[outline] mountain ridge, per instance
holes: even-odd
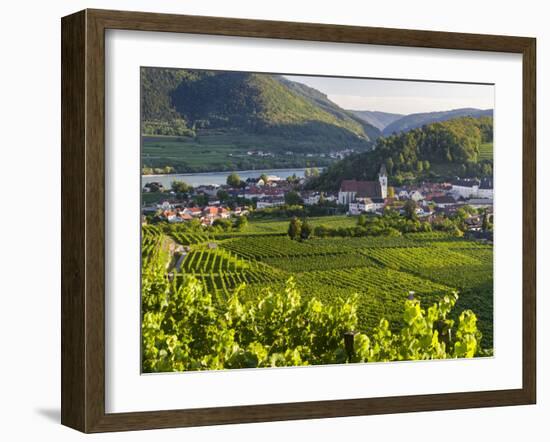
[[[396,133],[408,131],[431,123],[447,121],[453,119],[463,117],[470,117],[493,116],[493,109],[461,108],[444,111],[426,112],[409,114],[404,116],[401,118],[394,121],[385,127],[382,131],[382,136],[388,136]]]
[[[365,110],[347,110],[359,118],[376,127],[381,131],[390,124],[407,115],[403,114],[391,113],[379,111]]]

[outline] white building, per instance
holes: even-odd
[[[318,193],[310,193],[308,194],[302,194],[302,198],[304,202],[305,205],[315,205],[319,203],[321,195]]]
[[[458,197],[469,198],[493,198],[493,182],[492,178],[483,178],[481,181],[477,179],[462,179],[458,178],[452,184],[451,193]]]
[[[349,203],[348,213],[351,215],[358,215],[362,213],[369,212],[373,212],[375,209],[375,205],[370,198],[363,198],[355,200],[354,202]]]
[[[257,209],[263,209],[271,207],[281,206],[285,204],[285,203],[284,199],[266,199],[262,200],[259,200],[256,204]]]
[[[409,199],[413,200],[416,202],[418,202],[424,199],[424,197],[421,192],[417,191],[419,190],[414,190],[409,193]]]

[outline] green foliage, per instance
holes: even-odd
[[[297,192],[293,191],[288,191],[290,192],[286,192],[284,196],[285,202],[288,206],[298,205],[302,203],[300,196]]]
[[[453,119],[468,117],[472,117],[477,118],[487,116],[492,117],[493,112],[491,109],[487,110],[483,110],[468,108],[463,108],[447,111],[441,111],[422,113],[418,113],[402,116],[402,118],[393,121],[383,129],[383,135],[388,136],[397,133],[404,132],[430,124],[447,121]],[[492,135],[492,127],[487,129],[487,133]]]
[[[195,139],[205,132],[221,130],[235,134],[262,135],[261,144],[249,137],[246,144],[236,146],[240,152],[266,145],[264,137],[272,138],[268,144],[274,147],[273,152],[295,145],[292,150],[306,152],[327,152],[335,146],[352,146],[362,150],[369,148],[371,143],[380,133],[378,129],[338,106],[316,90],[276,75],[196,70],[153,68],[143,68],[141,72],[142,120],[143,134],[158,136],[180,136]]]
[[[482,157],[480,153],[481,146],[492,136],[493,121],[491,117],[482,117],[478,118],[464,117],[431,124],[405,132],[377,139],[375,148],[371,151],[352,155],[330,166],[315,180],[311,180],[309,187],[324,190],[333,190],[338,189],[343,179],[371,180],[376,178],[381,164],[385,164],[392,182],[399,184],[403,182],[426,177],[430,178],[459,176],[492,176],[492,157],[486,154]]]
[[[241,182],[240,176],[237,173],[233,172],[227,178],[227,185],[233,187],[239,187]]]
[[[303,220],[302,223],[300,231],[300,237],[302,240],[306,240],[310,238],[312,234],[313,230],[311,225],[307,220]]]
[[[405,214],[406,218],[413,221],[417,219],[418,218],[416,213],[417,205],[415,201],[411,199],[406,201],[403,207]]]
[[[181,282],[185,274],[192,274],[204,285],[214,298],[215,305],[223,305],[243,282],[247,288],[241,293],[244,300],[260,299],[265,287],[275,290],[282,290],[286,279],[293,276],[304,299],[317,298],[327,305],[332,305],[338,297],[346,298],[352,293],[358,293],[358,330],[371,330],[385,317],[388,321],[391,332],[397,333],[402,326],[402,295],[414,290],[424,309],[455,289],[460,291],[459,310],[473,309],[478,317],[478,326],[483,333],[485,346],[491,349],[493,333],[493,311],[492,246],[456,237],[441,231],[405,233],[423,224],[406,220],[392,212],[386,217],[365,217],[358,227],[359,217],[337,216],[307,218],[315,233],[306,241],[291,240],[287,233],[290,220],[251,220],[239,230],[236,217],[233,229],[225,231],[198,225],[198,221],[178,224],[162,223],[144,226],[143,247],[144,259],[167,242],[161,235],[166,235],[189,248],[175,279]],[[393,225],[393,230],[402,229],[401,235],[391,237],[381,233]],[[379,234],[351,236],[357,227]],[[337,233],[349,230],[350,234],[345,236]],[[458,322],[458,315],[452,313],[452,319]],[[173,272],[172,267],[165,267],[166,271]],[[213,242],[218,248],[210,248]]]
[[[289,224],[288,231],[288,236],[293,240],[301,237],[301,233],[302,223],[300,220],[295,217],[293,217]]]
[[[343,338],[345,332],[357,330],[357,296],[353,295],[327,306],[314,297],[304,301],[292,280],[288,280],[283,291],[266,290],[260,299],[243,302],[239,295],[244,288],[239,289],[221,306],[216,306],[210,293],[194,277],[188,277],[182,284],[170,283],[164,277],[161,266],[151,266],[144,270],[142,297],[142,368],[144,372],[158,372],[234,368],[268,367],[363,362],[474,357],[479,353],[481,337],[476,325],[476,316],[470,311],[462,311],[455,333],[453,320],[446,318],[456,301],[456,296],[446,297],[426,310],[422,309],[418,301],[405,301],[403,316],[405,326],[396,334],[392,333],[387,320],[382,319],[371,335],[360,333],[355,336],[353,352],[347,354]]]
[[[247,227],[248,223],[248,219],[245,215],[238,217],[235,222],[235,228],[240,231],[241,231]]]
[[[192,186],[191,186],[186,183],[182,181],[172,181],[171,186],[172,190],[177,193],[185,193],[189,192],[193,189]]]

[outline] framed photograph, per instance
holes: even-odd
[[[62,423],[84,432],[98,432],[531,404],[536,400],[535,290],[536,278],[535,38],[95,10],[87,10],[62,18]]]

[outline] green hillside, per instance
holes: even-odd
[[[290,152],[299,154],[314,153],[325,153],[349,148],[364,151],[372,147],[372,142],[381,134],[378,129],[338,106],[317,90],[276,75],[155,68],[142,68],[141,81],[142,134],[147,137],[174,137],[170,143],[181,143],[181,149],[174,158],[174,150],[163,166],[183,161],[189,152],[189,144],[199,145],[204,151],[212,147],[204,142],[214,130],[217,135],[227,133],[229,148],[237,155],[252,149],[262,150],[278,155]],[[147,153],[150,139],[144,139],[144,152]],[[202,168],[216,170],[205,161]],[[284,161],[272,160],[274,167]],[[267,143],[263,143],[260,137],[266,137]],[[151,163],[144,166],[159,166]],[[236,138],[237,143],[230,143]]]
[[[464,117],[430,124],[391,136],[378,138],[372,151],[352,155],[330,166],[311,186],[326,190],[337,189],[343,179],[374,179],[379,171],[381,164],[385,164],[389,177],[390,183],[398,185],[410,181],[427,178],[434,179],[458,176],[492,176],[493,166],[492,153],[493,131],[493,117],[482,117],[478,118]]]

